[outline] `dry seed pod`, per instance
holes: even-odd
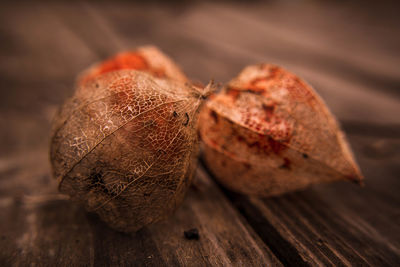
[[[71,198],[84,204],[89,211],[94,211],[113,228],[127,232],[135,231],[148,224],[168,216],[182,200],[190,182],[195,167],[198,142],[195,126],[198,118],[197,111],[202,101],[202,96],[196,88],[186,86],[182,83],[166,80],[158,84],[149,74],[132,70],[121,70],[107,73],[86,81],[75,93],[71,100],[65,104],[54,121],[51,143],[51,160],[54,176],[60,181],[59,188],[61,192],[69,194]]]
[[[272,65],[263,64],[247,67],[219,93],[212,96],[201,112],[199,122],[200,127],[199,132],[204,145],[204,158],[208,167],[222,184],[235,191],[250,195],[267,196],[278,195],[290,191],[304,188],[310,184],[345,179],[361,183],[362,177],[343,133],[340,129],[337,122],[325,104],[310,86],[296,76],[279,67]]]

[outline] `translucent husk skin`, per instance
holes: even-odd
[[[134,232],[146,225],[162,219],[171,214],[182,201],[193,176],[197,161],[198,141],[196,130],[199,108],[203,100],[203,96],[198,89],[183,83],[186,79],[183,74],[175,75],[180,71],[172,62],[165,64],[169,59],[154,47],[150,47],[151,56],[149,60],[158,61],[159,66],[157,73],[162,67],[164,73],[174,73],[171,77],[165,76],[160,77],[154,74],[153,67],[141,72],[127,68],[97,72],[103,63],[96,65],[87,71],[78,79],[76,91],[72,98],[67,100],[54,119],[52,130],[50,153],[53,174],[59,181],[59,191],[70,195],[72,199],[83,204],[88,211],[96,212],[100,218],[114,229],[125,232]],[[154,53],[159,57],[154,60]]]
[[[232,190],[245,194],[265,197],[278,195],[292,191],[302,189],[314,183],[327,182],[344,179],[360,183],[363,178],[355,161],[345,137],[336,120],[322,100],[310,86],[293,74],[277,66],[266,64],[248,66],[219,93],[213,95],[201,111],[199,122],[199,133],[204,145],[203,157],[208,167],[221,183]]]

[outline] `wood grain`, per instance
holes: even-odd
[[[399,209],[398,204],[400,200],[397,192],[400,185],[398,178],[398,164],[400,157],[397,148],[400,144],[400,139],[391,139],[372,137],[351,136],[352,143],[366,177],[366,186],[361,188],[345,183],[341,183],[315,186],[302,192],[291,193],[281,197],[266,199],[249,198],[227,192],[234,204],[248,220],[251,225],[284,264],[295,265],[340,265],[351,266],[356,262],[361,265],[382,266],[395,266],[400,260],[400,234]],[[296,250],[298,254],[291,254],[288,258],[282,251]]]
[[[168,266],[172,265],[195,266],[221,266],[234,265],[259,266],[268,264],[279,267],[280,263],[272,253],[254,232],[202,169],[198,170],[195,182],[183,204],[173,216],[166,221],[147,227],[132,235],[122,234],[110,229],[93,214],[86,213],[84,209],[69,201],[65,196],[57,194],[57,186],[50,176],[46,150],[32,152],[8,161],[6,166],[14,166],[14,171],[5,167],[0,174],[1,196],[0,201],[2,213],[0,220],[1,237],[0,242],[0,262],[2,266],[13,265],[21,266],[35,264],[40,265],[44,263],[49,266],[84,265],[137,265]],[[183,232],[192,228],[197,228],[201,237],[198,241],[185,239]]]

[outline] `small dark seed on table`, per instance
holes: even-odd
[[[197,229],[198,228],[194,228],[186,231],[184,231],[184,235],[186,239],[191,240],[199,240],[199,233]]]

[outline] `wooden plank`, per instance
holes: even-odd
[[[397,190],[400,186],[398,178],[399,154],[400,139],[392,139],[360,136],[354,135],[350,139],[360,163],[361,168],[366,176],[366,185],[363,189],[345,182],[326,185],[318,185],[304,191],[285,195],[281,197],[262,199],[241,196],[227,191],[230,198],[260,236],[285,265],[342,265],[351,266],[356,263],[361,265],[384,266],[395,266],[400,260],[400,222],[398,216],[400,199]]]
[[[313,4],[301,3],[279,3],[274,5],[263,3],[255,5],[246,5],[236,4],[228,6],[221,4],[205,4],[188,11],[182,22],[190,28],[195,24],[199,27],[198,31],[192,33],[206,37],[212,40],[216,37],[223,40],[227,43],[243,47],[257,54],[263,54],[279,61],[288,61],[293,64],[312,67],[316,65],[324,71],[338,73],[347,79],[356,80],[365,84],[379,86],[389,89],[398,94],[399,74],[397,66],[400,59],[400,55],[395,48],[400,44],[400,39],[396,33],[394,25],[385,25],[385,16],[380,15],[379,26],[369,24],[368,21],[362,20],[362,12],[355,12],[350,8],[339,5],[332,7],[322,2]],[[213,35],[214,31],[220,33],[218,37]],[[349,26],[349,16],[353,25]],[[213,25],[212,29],[206,25]],[[376,36],[382,38],[377,40]],[[364,33],[368,31],[368,36]],[[385,30],[381,29],[386,26]]]
[[[72,94],[75,75],[80,71],[98,58],[96,54],[58,19],[56,15],[44,5],[14,5],[10,4],[3,4],[0,13],[0,36],[7,36],[6,41],[1,43],[0,60],[0,75],[1,79],[0,102],[0,126],[2,130],[0,134],[0,156],[7,157],[22,153],[28,148],[30,149],[48,146],[49,122],[52,118],[59,104],[68,96]]]
[[[113,231],[92,214],[88,214],[81,208],[57,193],[55,181],[50,177],[46,149],[39,151],[33,151],[2,163],[0,178],[0,207],[2,215],[0,219],[1,236],[0,241],[0,265],[22,265],[43,264],[51,266],[84,265],[135,265],[168,266],[172,265],[193,266],[228,266],[232,265],[243,266],[256,266],[267,265],[280,266],[280,263],[266,246],[240,216],[202,169],[198,169],[195,187],[191,188],[182,206],[167,220],[145,228],[131,235],[124,234]],[[200,236],[199,240],[186,240],[183,231],[197,227]]]

